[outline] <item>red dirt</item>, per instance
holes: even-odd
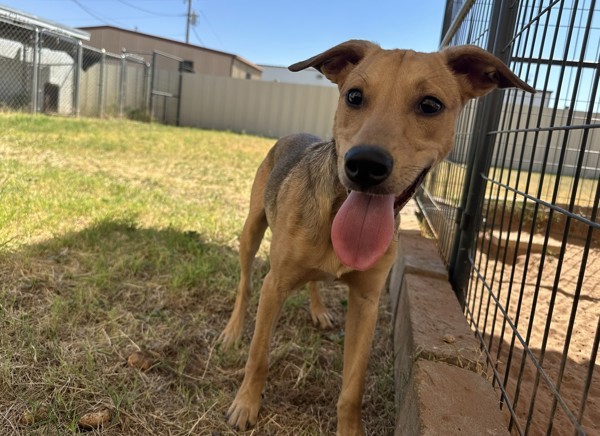
[[[531,352],[540,363],[549,380],[539,377],[539,388],[535,389],[538,373],[529,354],[523,359],[523,345],[513,335],[509,325],[504,323],[501,311],[496,311],[494,302],[483,289],[480,281],[471,287],[467,303],[484,337],[501,379],[505,380],[506,392],[515,409],[519,426],[524,430],[534,394],[532,416],[528,435],[546,435],[551,419],[554,398],[548,381],[556,387],[564,401],[564,407],[558,403],[551,429],[553,435],[573,435],[575,427],[565,412],[565,406],[576,420],[580,412],[587,379],[591,370],[592,376],[582,421],[583,427],[588,435],[600,435],[600,377],[598,365],[590,362],[594,340],[600,318],[600,248],[590,248],[581,283],[579,299],[575,298],[584,251],[580,243],[567,243],[563,260],[559,261],[559,252],[547,251],[544,260],[541,253],[532,253],[527,262],[526,255],[519,255],[514,265],[506,263],[502,269],[503,250],[493,246],[489,251],[489,258],[484,254],[478,254],[476,263],[488,283],[493,283],[492,289],[503,307],[508,307],[507,314],[516,325],[523,339],[528,341]],[[571,318],[573,318],[571,339],[567,346],[567,334]],[[561,365],[565,367],[559,384],[559,377]],[[513,260],[513,253],[509,252],[506,259]],[[514,350],[511,357],[510,346],[514,340]],[[549,333],[544,345],[545,330]],[[488,299],[491,306],[486,314]],[[492,375],[492,367],[487,370]],[[500,260],[496,265],[495,257]],[[518,433],[513,426],[513,433]]]

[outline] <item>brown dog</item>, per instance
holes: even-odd
[[[371,42],[351,40],[289,67],[293,72],[314,66],[339,87],[340,95],[333,128],[334,138],[328,142],[306,134],[286,136],[277,142],[258,169],[252,189],[249,212],[240,241],[241,277],[233,313],[220,338],[224,346],[229,346],[240,338],[249,295],[252,262],[268,225],[272,231],[270,254],[271,267],[262,285],[255,328],[242,384],[228,412],[229,424],[243,430],[256,423],[262,390],[267,376],[270,341],[283,304],[290,292],[311,281],[338,279],[349,286],[349,303],[346,321],[342,387],[337,406],[337,433],[343,435],[360,435],[364,433],[361,421],[361,406],[367,362],[377,317],[378,301],[397,252],[396,233],[399,211],[411,196],[430,168],[445,157],[453,145],[455,121],[466,101],[485,94],[495,88],[517,87],[532,92],[532,88],[515,76],[499,59],[474,46],[454,47],[428,54],[404,50],[384,50]],[[325,327],[330,320],[315,287],[311,285],[311,308],[314,319]]]

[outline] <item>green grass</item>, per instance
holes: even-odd
[[[109,435],[154,434],[231,434],[223,417],[240,383],[255,313],[255,303],[248,317],[242,346],[225,353],[214,342],[229,317],[238,276],[237,253],[239,235],[247,209],[250,186],[257,167],[273,141],[257,137],[115,120],[68,119],[0,113],[0,308],[0,434],[78,434],[77,421],[84,413],[108,407],[114,417],[99,433]],[[311,326],[305,291],[289,299],[277,330],[271,350],[271,370],[257,429],[259,434],[324,435],[335,431],[335,405],[341,382],[342,336],[339,329],[325,333]],[[371,360],[363,414],[370,434],[390,434],[394,421],[390,314],[384,301]],[[344,289],[332,288],[324,291],[325,302],[342,323],[346,298]],[[139,349],[154,357],[156,365],[144,373],[127,365],[127,357]],[[267,269],[268,235],[256,261],[255,290]],[[22,423],[25,412],[38,415],[34,423]]]

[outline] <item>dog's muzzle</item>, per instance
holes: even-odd
[[[387,179],[392,172],[393,164],[393,158],[387,151],[377,146],[361,145],[352,148],[344,155],[344,170],[346,175],[350,181],[358,186],[362,190],[366,190],[381,183]]]

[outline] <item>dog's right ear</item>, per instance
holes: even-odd
[[[296,72],[313,66],[328,78],[332,82],[338,85],[343,82],[348,73],[364,58],[369,51],[379,48],[379,46],[368,41],[360,40],[349,40],[307,60],[296,63],[288,67],[290,71]]]

